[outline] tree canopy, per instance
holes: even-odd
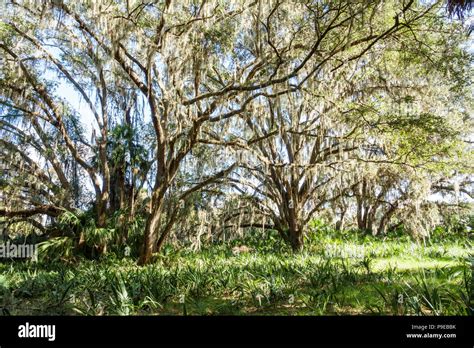
[[[448,16],[443,1],[300,1],[127,1],[44,1],[8,0],[2,10],[0,26],[0,130],[1,136],[0,223],[10,228],[17,223],[50,237],[68,237],[79,251],[103,254],[110,248],[132,245],[142,265],[148,263],[170,238],[179,241],[220,238],[252,228],[275,229],[296,250],[302,250],[305,232],[311,220],[328,214],[338,227],[353,225],[372,234],[383,233],[402,224],[414,235],[424,236],[441,219],[446,208],[468,209],[473,197],[472,106],[472,52],[468,29],[459,21]],[[469,10],[470,2],[447,2],[450,13]]]

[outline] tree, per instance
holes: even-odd
[[[429,4],[413,1],[325,1],[321,2],[257,1],[227,1],[223,0],[172,2],[168,0],[135,3],[106,0],[87,3],[52,0],[37,5],[26,1],[10,0],[2,16],[0,47],[2,63],[0,79],[3,110],[15,113],[24,123],[16,131],[8,124],[1,128],[12,135],[11,145],[23,144],[54,169],[48,179],[63,188],[65,198],[58,202],[49,202],[46,206],[70,210],[81,188],[81,196],[92,189],[97,226],[105,229],[109,217],[126,209],[129,222],[135,216],[139,195],[146,195],[144,238],[139,263],[145,264],[151,261],[153,253],[159,251],[198,195],[205,197],[205,190],[253,169],[252,176],[264,181],[266,195],[277,187],[286,189],[274,203],[285,202],[283,206],[272,207],[274,221],[296,250],[300,248],[303,227],[314,208],[302,208],[313,200],[312,193],[328,179],[347,180],[332,169],[330,161],[338,157],[337,171],[346,170],[346,162],[338,153],[349,151],[347,139],[353,130],[359,135],[370,122],[345,118],[358,114],[370,114],[370,107],[348,101],[362,92],[365,104],[373,103],[374,90],[387,88],[388,82],[379,83],[373,91],[356,84],[368,81],[361,72],[390,50],[390,45],[422,45],[410,60],[431,55],[419,40],[434,21],[439,3]],[[227,147],[246,149],[265,163],[279,162],[269,169],[270,181],[254,170],[263,164],[251,163],[252,168],[240,167],[230,158],[221,158]],[[321,125],[314,119],[318,135],[306,144],[310,125],[305,118],[313,118],[312,110],[321,91],[326,99],[319,113],[331,112],[330,123]],[[306,170],[297,169],[300,159],[286,161],[296,152],[302,153],[312,148],[317,159],[310,156],[308,166],[323,163],[315,178]],[[348,188],[340,188],[335,196],[324,184],[316,206],[330,203],[346,193]],[[301,188],[304,199],[294,192],[299,179],[311,183]],[[268,145],[275,148],[285,144],[286,154],[268,153]],[[332,97],[324,88],[340,89]],[[81,125],[80,118],[90,118],[90,124]],[[79,183],[84,173],[89,183]],[[271,123],[282,131],[266,128]],[[362,77],[353,83],[351,74]],[[39,212],[29,206],[32,216]],[[219,153],[215,157],[207,155],[212,151]],[[66,88],[72,96],[64,98]],[[25,210],[17,204],[13,210]],[[20,136],[21,132],[35,140]]]
[[[274,228],[298,251],[303,247],[304,229],[315,214],[329,206],[340,211],[339,229],[353,207],[349,198],[356,198],[356,218],[358,229],[372,231],[377,221],[374,233],[384,231],[389,221],[407,201],[422,200],[430,193],[417,190],[416,176],[421,177],[434,161],[439,165],[459,150],[460,122],[465,115],[466,101],[459,101],[466,93],[465,87],[469,85],[469,74],[464,71],[467,55],[456,47],[466,34],[454,25],[451,29],[453,36],[448,37],[440,30],[441,24],[435,8],[428,8],[423,14],[406,21],[401,29],[380,41],[373,50],[369,50],[358,60],[339,68],[337,60],[322,66],[316,82],[307,82],[302,90],[271,100],[265,100],[241,117],[248,130],[246,143],[238,138],[242,125],[236,127],[234,146],[243,148],[243,164],[233,180],[244,201],[250,200],[252,204],[243,204],[241,212],[230,215],[226,220],[239,220],[238,226]],[[426,80],[435,76],[444,83],[438,85]],[[261,217],[256,221],[248,218],[255,215],[255,208]],[[445,97],[453,101],[451,105],[444,104]],[[270,219],[272,224],[264,223],[265,219]],[[444,64],[447,58],[453,64]],[[422,40],[426,46],[419,48]],[[465,62],[459,66],[454,61]],[[422,61],[429,58],[429,65]],[[353,31],[359,30],[354,24]]]

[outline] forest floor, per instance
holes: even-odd
[[[389,315],[468,315],[472,304],[472,258],[470,241],[466,238],[449,238],[418,244],[405,235],[383,239],[354,233],[323,233],[309,236],[303,253],[294,254],[274,236],[249,238],[207,247],[198,252],[182,249],[178,252],[169,247],[150,266],[138,267],[134,259],[110,255],[99,261],[79,260],[73,263],[55,262],[28,262],[12,261],[0,263],[0,304],[3,314],[20,315],[231,315],[354,315],[358,314]],[[252,251],[238,254],[232,248],[247,245]]]

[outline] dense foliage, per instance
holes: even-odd
[[[5,314],[17,315],[21,314],[142,315],[158,314],[177,315],[240,315],[244,314],[263,315],[346,315],[363,314],[406,315],[472,315],[474,309],[472,277],[468,256],[470,248],[466,240],[457,236],[448,240],[442,235],[423,245],[415,243],[406,236],[400,235],[385,239],[352,232],[337,232],[316,222],[308,236],[306,251],[293,257],[291,250],[276,233],[263,236],[259,233],[252,234],[243,239],[208,247],[196,254],[191,248],[176,250],[165,248],[161,257],[151,265],[139,267],[129,258],[108,257],[100,262],[83,260],[78,267],[70,267],[63,262],[41,262],[30,264],[12,263],[0,264],[0,304]]]
[[[314,313],[468,314],[470,272],[466,263],[474,220],[473,83],[473,52],[469,24],[471,1],[374,0],[272,1],[229,0],[137,1],[8,0],[0,3],[0,227],[3,242],[38,244],[40,263],[2,264],[3,310],[22,313],[19,298],[45,301],[39,310],[57,313],[122,314],[181,311],[171,305],[180,295],[196,299],[195,307],[182,306],[186,312],[201,313],[201,301],[217,301],[211,311],[226,312],[230,303],[246,312],[259,311],[264,304],[279,306],[291,294],[295,299],[290,311]],[[324,254],[339,242],[342,248],[361,245],[368,251],[361,260]],[[357,284],[371,294],[363,305],[347,290],[349,284]],[[400,254],[402,264],[419,264],[395,269],[388,266],[387,260]],[[52,297],[44,291],[54,283],[61,284]],[[404,251],[409,246],[415,247],[415,259]],[[409,302],[392,302],[399,294]],[[388,246],[387,256],[379,249]]]

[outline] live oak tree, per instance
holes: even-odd
[[[418,177],[426,168],[425,162],[442,162],[454,154],[466,102],[455,105],[456,98],[469,93],[461,86],[468,86],[469,77],[463,69],[469,56],[455,46],[466,37],[462,30],[452,26],[451,37],[444,36],[435,7],[407,22],[401,28],[379,42],[356,61],[347,63],[341,68],[337,59],[331,59],[322,64],[315,80],[304,83],[301,92],[287,94],[283,97],[262,100],[249,111],[241,115],[242,124],[236,127],[235,141],[225,143],[241,150],[242,165],[231,180],[242,194],[242,199],[251,204],[242,204],[239,211],[229,215],[225,221],[235,221],[229,226],[274,228],[297,250],[302,249],[304,232],[307,224],[317,212],[331,206],[340,212],[339,229],[348,210],[355,208],[357,225],[360,229],[371,231],[376,219],[378,224],[374,231],[383,231],[395,212],[401,212],[401,201],[424,200],[425,194],[406,183],[413,179],[405,175],[413,167],[418,167]],[[339,53],[351,57],[354,53],[345,46]],[[241,129],[247,128],[247,142],[241,141]],[[454,100],[451,106],[444,104],[445,97]],[[377,162],[373,167],[363,164]],[[357,206],[350,204],[355,197]],[[454,60],[465,62],[458,66]],[[434,50],[428,58],[427,50]],[[357,32],[357,23],[351,29]],[[429,81],[436,77],[440,82]],[[443,64],[446,59],[453,63]],[[420,48],[421,40],[426,44]]]
[[[10,0],[2,14],[0,49],[2,62],[0,82],[3,109],[25,122],[20,127],[10,122],[1,128],[13,136],[5,162],[10,169],[11,154],[25,152],[16,145],[28,146],[41,163],[51,167],[47,181],[62,188],[63,195],[52,194],[54,201],[43,199],[41,204],[14,203],[2,215],[21,215],[25,208],[31,216],[48,213],[54,218],[60,210],[86,206],[73,201],[92,187],[97,226],[106,227],[108,216],[128,208],[128,221],[132,220],[143,193],[146,197],[144,237],[139,263],[151,262],[153,252],[159,251],[192,204],[207,187],[228,182],[243,187],[237,176],[250,175],[264,183],[267,199],[275,187],[279,188],[261,214],[271,214],[274,224],[296,249],[300,249],[304,225],[317,207],[344,195],[355,183],[347,181],[347,187],[319,185],[327,180],[345,180],[341,173],[355,164],[341,156],[355,144],[344,139],[364,130],[364,120],[340,122],[333,117],[341,112],[355,114],[366,106],[347,103],[356,93],[350,80],[357,76],[378,52],[415,42],[421,46],[426,28],[420,24],[435,17],[440,3],[427,4],[415,1],[326,1],[320,2],[258,1],[107,1],[79,2],[60,0],[37,2]],[[254,162],[246,165],[239,156],[224,158],[222,149],[228,147],[249,151]],[[318,112],[325,118],[326,109],[335,112],[322,124],[310,109],[318,110],[319,92],[328,98]],[[313,157],[300,158],[307,151],[315,153]],[[90,119],[85,130],[79,120]],[[318,132],[316,138],[307,136],[310,130]],[[317,175],[309,168],[319,163]],[[69,98],[64,95],[66,87],[74,96]],[[26,171],[31,175],[36,169],[29,165]],[[371,99],[369,90],[357,87],[366,91],[365,100]],[[330,168],[336,157],[338,170]],[[274,149],[282,146],[287,149],[280,153]],[[89,183],[80,182],[84,173]],[[246,187],[255,182],[247,179]],[[452,35],[451,28],[444,35]]]
[[[37,125],[37,137],[41,138],[42,129],[54,129],[52,143],[43,142],[43,146],[52,154],[56,151],[66,149],[73,158],[89,175],[96,194],[98,225],[105,225],[105,206],[108,198],[110,186],[110,171],[106,155],[106,146],[109,128],[108,123],[111,118],[107,107],[108,91],[103,67],[91,49],[82,53],[80,69],[78,67],[76,52],[71,52],[74,44],[80,44],[72,40],[72,46],[64,44],[60,46],[62,57],[57,57],[45,47],[49,46],[54,47],[53,39],[64,40],[64,32],[58,32],[58,37],[42,37],[38,29],[35,37],[31,31],[37,30],[36,21],[41,19],[41,12],[35,8],[29,9],[30,17],[26,16],[24,20],[7,20],[2,23],[2,28],[8,37],[0,44],[4,54],[2,58],[5,64],[4,74],[9,68],[10,74],[3,75],[2,86],[5,98],[4,105],[16,110],[34,126]],[[53,71],[75,87],[93,113],[101,134],[99,138],[94,135],[90,142],[86,141],[78,120],[77,112],[67,102],[56,95],[57,86],[43,75],[44,70]],[[90,148],[97,146],[100,159],[98,167],[92,165],[83,147]],[[58,164],[55,169],[65,187],[64,175],[60,173],[62,167]],[[100,109],[92,100],[91,93],[96,93],[100,105]],[[55,145],[60,141],[63,148],[58,150]],[[56,161],[52,158],[46,157],[52,164]],[[42,18],[48,23],[48,18]]]
[[[427,234],[436,220],[434,210],[438,204],[433,195],[439,192],[439,181],[459,181],[460,173],[473,172],[469,166],[472,156],[472,146],[466,140],[472,132],[472,89],[471,85],[472,73],[469,68],[470,55],[459,46],[459,40],[465,40],[465,33],[453,27],[453,35],[446,37],[436,17],[426,19],[423,25],[435,24],[423,40],[424,45],[407,45],[401,61],[397,59],[397,67],[403,68],[403,80],[411,86],[398,93],[396,99],[387,98],[384,94],[371,96],[375,102],[368,105],[373,110],[377,109],[376,117],[365,115],[371,123],[378,125],[375,133],[368,133],[376,139],[374,143],[376,150],[370,158],[365,158],[366,165],[361,166],[358,172],[360,183],[352,193],[356,200],[357,222],[358,228],[375,234],[384,232],[391,221],[396,220],[399,225],[404,223],[406,229],[416,234]],[[385,77],[394,87],[402,80],[393,75]],[[421,206],[425,208],[425,214],[419,214]],[[395,92],[394,88],[387,88],[387,92]],[[419,43],[422,38],[418,37],[413,43]],[[433,224],[421,225],[432,220]],[[415,59],[417,55],[425,60]],[[417,66],[421,61],[423,66]]]
[[[353,150],[357,133],[355,128],[339,123],[335,123],[330,110],[335,106],[321,102],[317,105],[296,95],[290,95],[286,98],[280,98],[274,101],[267,100],[268,105],[262,107],[264,115],[255,111],[245,119],[253,139],[258,139],[243,156],[241,167],[234,176],[235,187],[246,194],[243,198],[250,201],[250,213],[245,211],[248,207],[241,212],[248,218],[256,210],[258,225],[244,220],[248,227],[262,227],[262,218],[267,220],[267,227],[278,231],[294,250],[300,250],[303,246],[304,232],[309,221],[322,206],[335,200],[352,185],[344,179],[343,172],[353,170],[353,162],[348,161],[348,153]],[[311,93],[307,93],[307,99],[311,100],[316,97]]]

